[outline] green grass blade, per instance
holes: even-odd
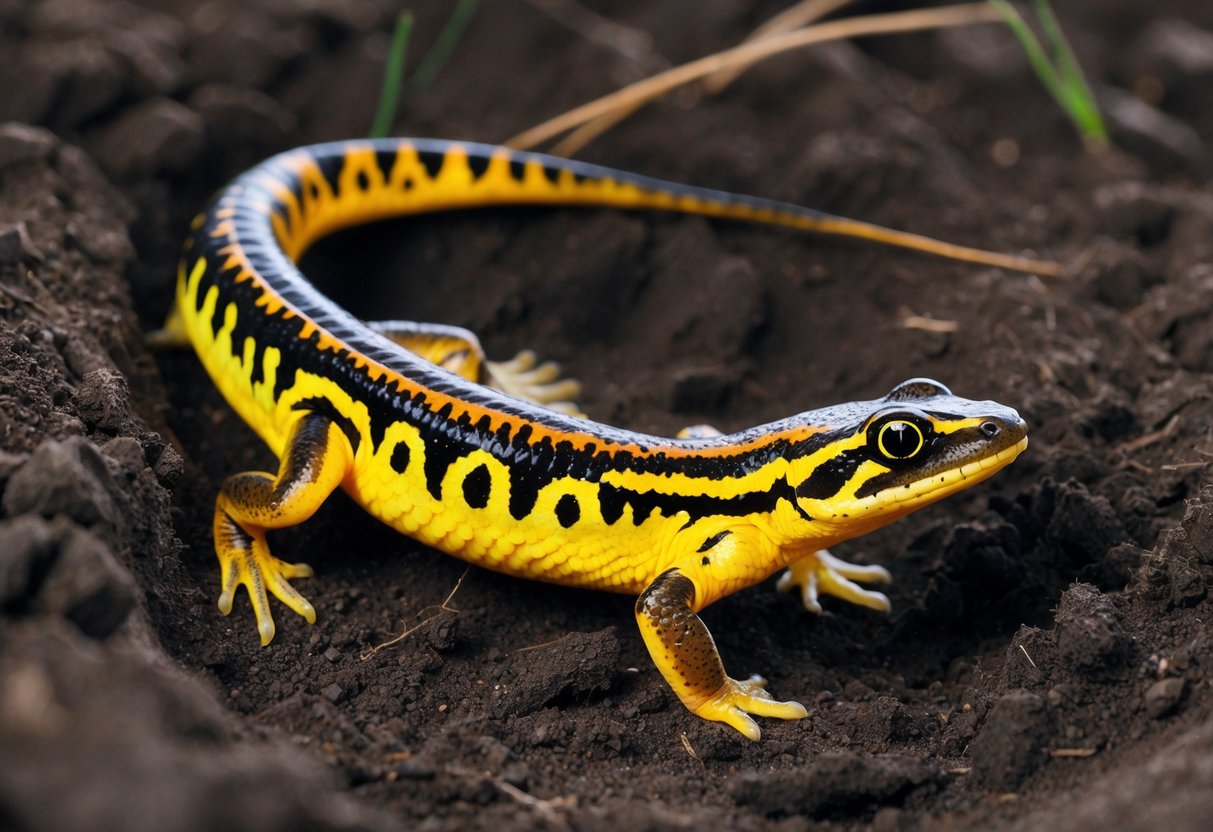
[[[369,134],[370,138],[384,138],[391,131],[401,96],[408,44],[413,24],[412,13],[405,11],[398,16],[392,42],[385,67],[379,102]]]
[[[1098,147],[1107,143],[1107,133],[1092,94],[1054,15],[1046,0],[1034,0],[1038,16],[1054,53],[1052,59],[1034,33],[1014,7],[1006,0],[988,0],[998,11],[1019,41],[1031,65],[1048,92],[1062,108],[1086,141]]]
[[[409,80],[408,89],[409,94],[425,89],[431,85],[454,51],[478,5],[478,0],[459,0],[447,23],[431,48],[419,64]]]
[[[1064,101],[1066,97],[1061,81],[1049,57],[1035,34],[1012,5],[1006,0],[988,0],[1003,17],[1005,22],[1019,41],[1032,67],[1051,96],[1065,107]]]
[[[1107,131],[1090,87],[1075,57],[1072,49],[1052,9],[1047,0],[1034,0],[1035,10],[1043,31],[1052,48],[1054,64],[1070,92],[1072,108],[1086,137],[1107,142]]]

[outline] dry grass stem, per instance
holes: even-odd
[[[767,21],[750,35],[745,42],[750,42],[783,34],[805,26],[853,2],[855,0],[804,0]],[[648,100],[642,100],[620,107],[591,120],[577,128],[554,146],[552,150],[556,155],[571,156],[602,134],[630,116],[646,104]],[[711,95],[719,94],[748,68],[744,66],[715,72],[703,80],[704,90]],[[534,3],[545,3],[553,0],[530,0]]]
[[[771,18],[753,31],[743,42],[752,42],[780,35],[806,26],[854,2],[854,0],[803,0]],[[702,85],[705,91],[710,95],[718,95],[748,68],[744,66],[716,72],[705,78]]]
[[[902,326],[907,329],[913,329],[938,333],[951,333],[959,330],[959,323],[954,320],[945,320],[932,318],[915,314],[908,314],[902,320]]]
[[[934,9],[924,9],[905,12],[873,15],[830,22],[743,44],[671,69],[580,106],[511,138],[505,145],[520,149],[532,148],[570,130],[617,109],[642,105],[678,87],[724,70],[747,66],[776,54],[827,41],[861,36],[1001,22],[1000,14],[986,3],[970,3]]]
[[[427,617],[412,627],[406,630],[397,636],[383,643],[372,647],[360,654],[360,660],[365,660],[385,649],[395,645],[405,640],[412,634],[444,613],[458,614],[459,610],[448,605],[460,588],[470,569],[465,569],[452,590],[440,605],[425,608],[422,612],[432,609],[438,609],[435,614]]]

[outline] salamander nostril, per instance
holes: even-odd
[[[983,423],[982,423],[979,429],[984,436],[991,439],[997,436],[1001,433],[1001,427],[996,422],[988,421]]]

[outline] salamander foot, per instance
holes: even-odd
[[[891,603],[883,593],[863,589],[855,581],[870,583],[891,583],[891,574],[882,566],[853,564],[835,557],[826,550],[822,549],[791,564],[779,579],[777,585],[778,591],[790,591],[799,586],[804,607],[814,613],[819,614],[823,611],[818,599],[820,594],[833,595],[849,602],[886,613],[891,610]]]
[[[748,714],[790,720],[801,719],[807,716],[807,709],[796,701],[776,702],[765,689],[766,681],[762,676],[754,675],[745,681],[728,678],[720,690],[703,704],[691,709],[697,715],[705,719],[723,722],[731,726],[752,741],[758,741],[761,736],[760,728]]]

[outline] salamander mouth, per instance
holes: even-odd
[[[1015,443],[992,454],[979,457],[965,463],[875,495],[876,499],[892,507],[904,505],[908,508],[920,505],[925,501],[934,501],[983,481],[1015,460],[1029,446],[1026,434]]]

